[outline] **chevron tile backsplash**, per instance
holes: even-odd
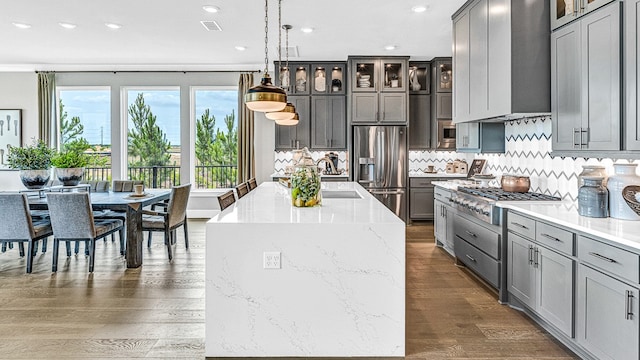
[[[601,165],[606,167],[608,174],[613,174],[613,161],[629,161],[624,159],[594,158],[551,157],[552,142],[551,137],[552,123],[550,117],[542,117],[509,121],[505,123],[505,154],[467,154],[452,152],[420,151],[410,151],[409,158],[409,171],[422,171],[428,165],[434,165],[439,171],[443,171],[447,162],[456,159],[463,159],[470,163],[473,158],[486,159],[485,173],[496,175],[498,179],[503,174],[519,174],[529,176],[531,181],[531,191],[577,200],[578,186],[577,176],[582,172],[582,165]]]

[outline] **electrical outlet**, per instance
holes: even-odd
[[[263,255],[263,268],[266,269],[280,269],[281,267],[281,253],[279,252],[264,252]]]

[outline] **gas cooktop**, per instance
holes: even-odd
[[[458,191],[477,196],[494,200],[503,201],[560,201],[561,198],[540,193],[526,192],[527,193],[509,192],[505,191],[500,188],[480,188],[462,187],[458,187]]]

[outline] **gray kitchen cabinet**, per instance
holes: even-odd
[[[621,125],[621,61],[620,44],[621,36],[620,19],[621,3],[613,2],[552,33],[551,38],[551,65],[553,136],[552,147],[554,152],[566,150],[620,150],[622,145],[620,133]]]
[[[456,150],[460,152],[489,153],[505,153],[505,130],[504,123],[479,123],[456,123]]]
[[[410,218],[413,220],[430,220],[434,218],[434,190],[433,186],[425,188],[410,188]]]
[[[530,20],[549,16],[549,0],[522,1],[518,0],[476,0],[465,3],[453,16],[453,77],[455,81],[453,92],[453,122],[458,123],[493,118],[518,118],[546,114],[550,113],[550,89],[548,79],[544,74],[549,74],[550,62],[546,56],[549,52],[549,31],[537,21]]]
[[[452,119],[452,93],[437,93],[435,97],[436,99],[436,119]]]
[[[637,360],[640,356],[640,319],[638,315],[640,292],[637,286],[632,286],[595,270],[588,266],[581,264],[578,271],[577,338],[578,343],[599,359],[611,359],[620,360],[629,359]]]
[[[640,73],[637,68],[640,67],[640,46],[638,46],[640,29],[640,10],[640,0],[626,0],[624,3],[625,28],[624,35],[625,42],[624,46],[625,66],[625,74],[626,105],[625,109],[626,113],[626,150],[640,150],[640,127],[638,107],[640,104]]]
[[[533,250],[534,246],[533,242],[513,233],[508,233],[508,260],[507,281],[509,293],[518,298],[523,303],[532,309],[535,309],[535,272],[532,267],[533,263]]]
[[[311,90],[311,95],[344,95],[346,92],[346,63],[313,63],[310,67],[312,81]]]
[[[346,122],[345,99],[343,96],[311,96],[311,148],[316,149],[346,149],[346,132],[347,126]]]
[[[275,150],[287,150],[300,148],[310,146],[310,96],[288,96],[288,101],[292,103],[295,106],[300,118],[300,120],[298,124],[294,126],[285,126],[275,125]]]
[[[350,57],[348,61],[351,79],[349,86],[350,111],[349,118],[349,123],[390,124],[407,124],[408,104],[408,57]]]
[[[614,0],[551,0],[551,31],[578,18]]]
[[[447,190],[436,187],[434,191],[434,234],[436,245],[441,246],[449,253],[453,256],[455,256],[454,247],[454,220],[455,211],[449,204],[449,200],[452,194]]]
[[[409,150],[426,150],[431,148],[431,129],[432,125],[431,118],[431,102],[430,95],[418,94],[409,94]]]

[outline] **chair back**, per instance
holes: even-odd
[[[134,190],[134,185],[142,185],[145,183],[141,180],[113,180],[113,184],[112,188],[114,192],[133,192]]]
[[[253,190],[254,189],[258,186],[256,179],[257,178],[252,178],[248,180],[249,191]]]
[[[92,212],[89,193],[85,192],[69,192],[65,193],[47,193],[47,200],[53,232],[55,237],[59,239],[87,239],[96,237],[96,232]]]
[[[32,220],[29,211],[28,199],[26,194],[16,193],[7,193],[5,194],[0,194],[0,239],[5,240],[25,239],[26,240],[35,238]]]
[[[246,182],[242,183],[235,187],[238,195],[238,199],[242,198],[244,196],[249,192],[249,188],[247,183]]]
[[[184,184],[186,185],[176,186],[172,187],[172,191],[171,192],[167,209],[168,217],[169,227],[172,227],[176,225],[181,223],[185,219],[187,206],[190,193],[191,184]]]
[[[231,189],[229,191],[219,196],[218,199],[220,207],[221,212],[222,211],[234,203],[236,199],[235,198],[234,193]]]
[[[96,180],[93,180],[89,181],[80,182],[83,184],[89,184],[91,192],[108,192],[109,190],[109,185],[110,185],[108,181]]]

